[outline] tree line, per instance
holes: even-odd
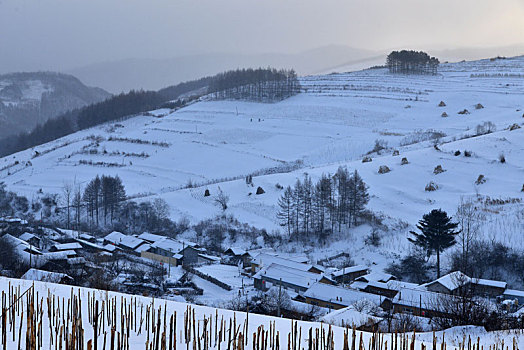
[[[401,74],[430,74],[434,75],[437,74],[438,66],[440,62],[437,58],[431,57],[426,53],[422,51],[406,50],[400,51],[392,51],[387,57],[386,64],[390,73]]]
[[[181,98],[182,95],[202,88],[201,94],[212,93],[215,98],[240,98],[249,100],[266,102],[284,99],[299,92],[299,85],[296,73],[292,70],[269,69],[245,69],[226,72],[192,81],[185,82],[156,91],[133,90],[129,92],[113,96],[101,102],[69,111],[42,124],[37,125],[32,131],[0,139],[0,157],[14,153],[49,142],[84,129],[108,122],[117,121],[129,116],[141,113],[161,107],[172,108],[182,107],[190,100],[198,97]]]
[[[261,102],[272,102],[285,99],[298,93],[301,88],[294,70],[278,70],[271,68],[259,68],[257,69],[239,69],[218,74],[209,86],[208,92],[216,99],[233,99],[254,101]]]
[[[285,227],[289,235],[298,238],[307,238],[313,235],[323,239],[336,230],[340,232],[343,228],[356,225],[364,213],[366,206],[369,201],[368,187],[356,170],[351,174],[347,168],[340,167],[334,175],[324,174],[315,184],[307,174],[303,180],[298,179],[293,187],[288,186],[278,201],[279,210],[277,216],[281,226]]]

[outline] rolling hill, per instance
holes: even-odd
[[[524,168],[523,118],[524,108],[524,56],[515,58],[442,64],[437,76],[411,76],[391,75],[384,69],[373,69],[350,73],[302,77],[303,92],[279,103],[264,104],[235,101],[212,101],[204,97],[198,102],[176,111],[165,109],[81,131],[50,143],[0,159],[0,179],[12,190],[31,196],[38,191],[59,193],[65,182],[85,183],[98,174],[120,175],[128,192],[135,199],[164,198],[171,206],[171,216],[175,219],[186,217],[193,223],[221,214],[212,197],[221,190],[230,196],[228,212],[243,222],[275,232],[282,231],[276,218],[278,198],[282,192],[278,185],[291,185],[306,172],[315,180],[325,173],[334,173],[339,166],[357,169],[369,187],[371,199],[368,208],[383,219],[387,228],[383,238],[383,249],[378,250],[363,244],[363,238],[370,228],[366,225],[353,229],[340,240],[310,254],[319,256],[344,251],[349,245],[357,263],[376,264],[380,267],[409,249],[405,236],[423,214],[436,207],[454,213],[461,197],[475,197],[486,211],[485,234],[512,246],[523,247],[522,228]],[[493,132],[484,134],[481,125],[492,122]],[[245,176],[253,174],[254,187],[246,184]],[[432,181],[438,190],[429,192],[424,189]],[[380,166],[387,166],[391,171],[384,174],[377,173]],[[373,153],[377,139],[384,149]],[[366,153],[372,158],[372,162],[361,162]],[[255,195],[258,185],[264,189],[265,194]],[[434,170],[439,164],[444,171],[436,175]],[[206,189],[210,189],[211,197],[203,196]],[[407,158],[408,164],[402,165],[402,158]],[[297,245],[288,249],[305,249]]]

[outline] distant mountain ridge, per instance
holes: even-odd
[[[22,72],[0,75],[0,138],[29,131],[41,124],[70,110],[99,102],[108,98],[111,94],[100,88],[86,86],[77,78],[71,75],[53,72]]]
[[[277,68],[293,69],[300,75],[313,74],[350,61],[356,61],[375,56],[376,52],[343,46],[328,46],[294,54],[265,53],[261,54],[234,54],[222,53],[190,55],[161,59],[128,59],[109,62],[100,62],[68,71],[89,84],[99,86],[113,93],[117,93],[134,89],[157,90],[180,82],[194,80],[206,76],[211,76],[224,71],[240,68],[264,68],[269,66]]]

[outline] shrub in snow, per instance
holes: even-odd
[[[467,157],[471,157],[472,153],[473,152],[465,150],[464,152],[464,156]]]
[[[368,156],[367,156],[362,159],[362,163],[371,162],[372,160],[372,158]]]
[[[403,159],[402,157],[401,164],[402,165],[404,165],[409,164],[408,160],[405,156]]]
[[[448,114],[445,112],[444,111],[441,115],[441,117],[448,117]]]
[[[209,189],[206,189],[204,195],[206,197],[210,196],[210,192]]]
[[[256,191],[256,194],[259,195],[263,194],[266,192],[262,189],[263,188],[259,186]]]
[[[436,175],[442,173],[446,171],[442,168],[442,166],[441,165],[437,165],[434,169],[433,173]]]
[[[383,174],[387,173],[391,171],[390,168],[384,165],[382,165],[381,167],[380,165],[378,172],[379,174]]]
[[[284,187],[280,184],[278,182],[275,186],[278,190],[282,190],[283,188]]]
[[[439,101],[441,102],[438,104],[438,107],[445,107],[446,105],[447,104],[443,101]]]
[[[435,191],[439,188],[438,185],[434,182],[432,181],[428,183],[425,187],[425,191],[432,192],[430,191]]]
[[[374,147],[369,153],[377,152],[376,153],[380,154],[381,151],[386,149],[387,147],[387,141],[379,139],[378,139],[374,141],[376,142],[375,143]]]
[[[482,109],[485,107],[480,103],[479,103],[475,105],[475,109],[478,109],[476,110],[481,109]]]
[[[399,151],[398,150],[394,150],[392,155],[394,156],[398,156],[399,155]]]
[[[454,152],[454,156],[460,156],[461,155],[461,151],[459,150],[458,150]]]
[[[405,137],[401,140],[400,145],[403,146],[409,145],[425,141],[433,140],[437,140],[447,135],[441,131],[436,130],[432,129],[427,130],[417,130],[410,135]]]
[[[375,228],[373,228],[369,235],[367,237],[366,236],[364,241],[366,245],[374,246],[375,247],[379,247],[381,244],[381,237],[378,230]]]
[[[476,185],[484,184],[486,181],[486,179],[484,175],[480,174],[475,182]]]
[[[521,192],[524,192],[524,183],[521,190]]]
[[[458,112],[458,114],[464,115],[469,114],[471,113],[466,109],[463,110]]]
[[[496,126],[490,121],[486,122],[485,122],[476,126],[476,135],[483,135],[491,133],[495,131],[496,130]]]
[[[521,127],[517,124],[516,123],[512,125],[509,127],[510,132],[511,131],[516,130],[516,129],[520,129]]]
[[[501,163],[505,163],[506,161],[504,154],[500,154],[499,157],[500,164]]]

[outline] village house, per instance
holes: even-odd
[[[422,317],[444,317],[448,316],[442,308],[443,302],[453,302],[456,296],[429,291],[422,288],[415,289],[407,288],[402,288],[392,300],[384,305],[386,309],[392,309],[393,313],[406,313]]]
[[[26,232],[21,235],[20,236],[19,238],[24,241],[35,247],[40,248],[41,239],[37,236],[31,233],[27,232]]]
[[[51,252],[71,251],[73,251],[82,250],[83,248],[81,244],[77,242],[74,242],[70,243],[66,243],[56,244],[52,246],[49,250]]]
[[[332,276],[337,283],[341,283],[343,284],[352,282],[357,278],[364,275],[368,274],[369,270],[367,266],[363,265],[356,265],[358,266],[345,267],[334,272]]]
[[[505,282],[485,279],[472,278],[459,271],[454,271],[435,280],[424,285],[427,290],[439,293],[449,294],[451,295],[470,294],[483,297],[491,298],[495,298],[503,295],[507,287],[507,283]]]
[[[390,280],[388,283],[373,281],[367,283],[366,287],[362,289],[365,292],[384,296],[389,298],[393,298],[399,291],[400,289],[407,288],[415,289],[419,287],[417,284],[400,281],[394,280]]]
[[[296,269],[291,267],[272,263],[272,264],[264,268],[255,274],[254,279],[254,287],[260,290],[267,290],[274,286],[280,286],[284,289],[288,289],[297,293],[304,292],[314,284],[314,283],[319,282],[326,284],[334,284],[333,281],[320,274],[310,272],[303,270]]]
[[[122,233],[115,231],[104,237],[104,244],[111,244],[120,248],[126,251],[131,252],[136,255],[140,255],[140,253],[137,253],[136,250],[140,245],[146,244],[146,241],[136,237],[132,236],[125,235]]]
[[[338,286],[330,285],[322,283],[314,283],[303,295],[306,303],[326,308],[338,310],[352,305],[361,300],[367,300],[373,302],[378,306],[382,305],[386,298],[382,296],[368,293]]]
[[[47,271],[31,268],[21,277],[21,279],[28,280],[46,282],[64,284],[70,284],[73,282],[73,278],[63,273],[53,272]]]
[[[304,271],[310,272],[316,274],[321,274],[324,272],[324,268],[320,266],[299,262],[275,255],[273,255],[266,253],[261,253],[254,257],[251,261],[251,273],[254,274],[261,270],[263,268],[271,265],[272,264],[276,264],[299,270]]]

